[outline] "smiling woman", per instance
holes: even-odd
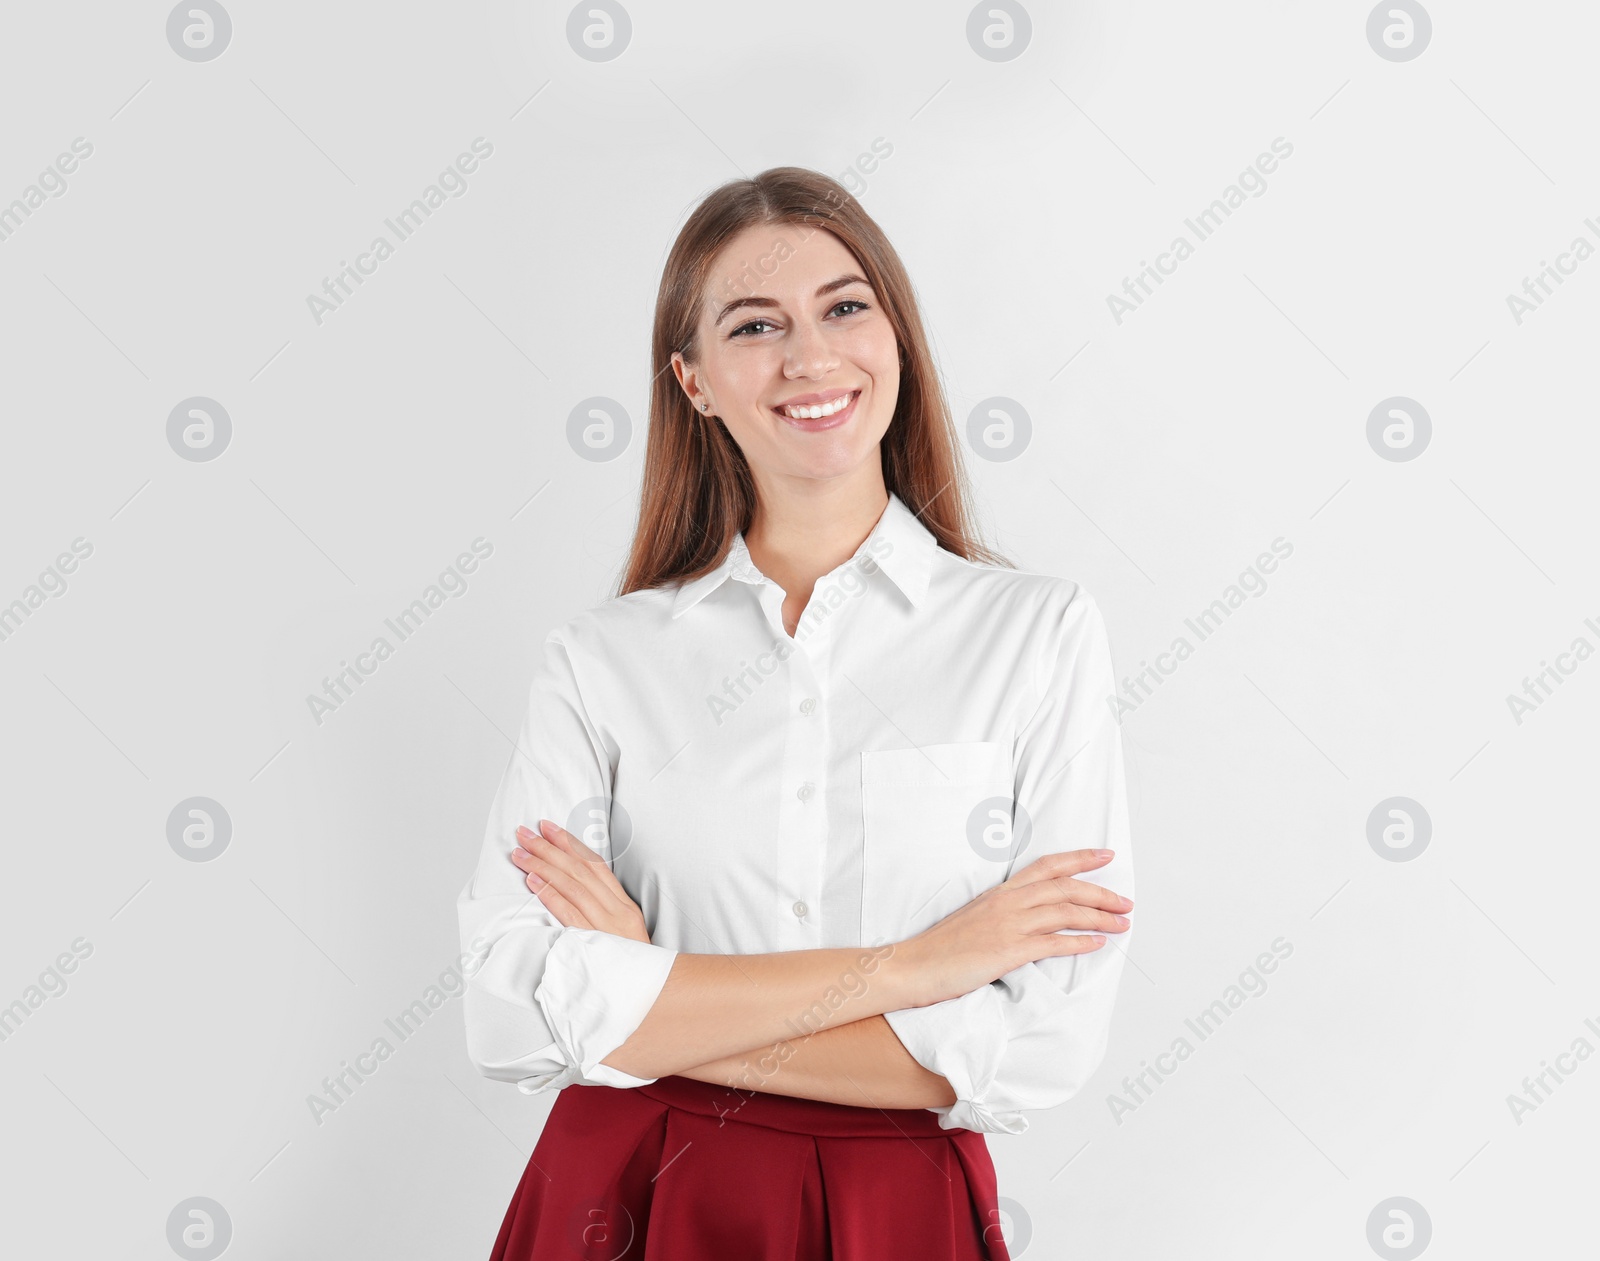
[[[488,943],[464,997],[468,1050],[481,1072],[531,1093],[560,1091],[499,1234],[494,1259],[714,1257],[1006,1259],[996,1181],[984,1134],[1025,1131],[1024,1111],[1054,1106],[1080,1091],[1102,1056],[1125,954],[1102,947],[1130,927],[1132,875],[1119,729],[1102,700],[1115,686],[1104,621],[1079,583],[1019,571],[975,540],[953,426],[904,267],[880,229],[835,181],[789,166],[720,187],[687,220],[668,258],[656,303],[650,424],[638,526],[617,597],[556,625],[545,637],[517,747],[501,780],[475,872],[458,899],[462,940]],[[708,724],[706,698],[733,690],[737,707]]]

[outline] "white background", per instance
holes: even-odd
[[[1588,1059],[1518,1125],[1506,1099],[1581,1036],[1600,1048],[1592,778],[1598,664],[1585,661],[1519,725],[1505,700],[1600,619],[1593,545],[1593,359],[1600,261],[1588,260],[1519,325],[1505,299],[1581,234],[1600,244],[1592,5],[1436,3],[1423,55],[1395,63],[1368,45],[1365,4],[1033,4],[1026,50],[999,63],[973,51],[962,4],[636,5],[624,54],[592,63],[568,45],[566,7],[495,0],[464,5],[231,3],[232,43],[202,64],[168,46],[163,5],[12,6],[0,42],[0,206],[83,136],[94,152],[0,247],[0,605],[19,597],[76,537],[94,552],[0,647],[6,860],[0,1005],[18,998],[79,937],[93,953],[0,1047],[7,1241],[29,1256],[169,1257],[167,1214],[192,1195],[226,1208],[234,1257],[484,1257],[551,1103],[473,1074],[453,999],[319,1125],[305,1101],[455,961],[456,913],[544,630],[612,594],[637,507],[653,297],[667,249],[690,208],[721,181],[792,163],[839,176],[882,141],[893,153],[852,184],[910,268],[960,426],[980,399],[1014,399],[1033,420],[1029,448],[1005,463],[969,455],[987,535],[1021,567],[1081,580],[1105,610],[1120,672],[1138,671],[1280,536],[1294,554],[1125,721],[1141,926],[1105,1064],[1088,1090],[1017,1137],[990,1137],[1014,1241],[1028,1257],[1362,1257],[1374,1206],[1404,1195],[1432,1220],[1431,1255],[1495,1258],[1590,1237],[1600,1065]],[[494,551],[454,598],[320,726],[305,700],[480,535]],[[495,147],[467,184],[320,326],[306,298],[481,135]],[[1120,325],[1105,300],[1280,136],[1293,156]],[[633,420],[634,442],[612,462],[583,461],[566,442],[566,414],[588,396],[614,398]],[[221,402],[234,429],[220,458],[181,460],[165,439],[168,411],[190,395]],[[213,862],[184,861],[167,842],[168,813],[194,795],[225,806],[233,839]],[[1394,395],[1427,409],[1433,439],[1415,460],[1382,459],[1366,441],[1368,412]],[[1433,839],[1413,861],[1385,861],[1367,842],[1368,813],[1394,795],[1425,807]],[[1269,981],[1202,1044],[1186,1026],[1280,937],[1293,949]],[[1181,1036],[1195,1052],[1120,1121],[1107,1098]]]

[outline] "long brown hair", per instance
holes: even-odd
[[[638,524],[618,595],[697,577],[721,563],[733,538],[751,527],[757,499],[755,484],[742,452],[720,419],[697,411],[670,370],[674,350],[690,362],[698,361],[697,323],[713,257],[737,233],[754,224],[802,225],[831,232],[858,260],[895,331],[903,360],[896,409],[880,446],[884,480],[945,549],[965,559],[1011,567],[1010,562],[980,542],[973,529],[969,487],[949,409],[928,345],[912,286],[904,266],[882,230],[842,185],[821,173],[798,167],[777,167],[718,187],[688,217],[669,254],[659,286],[653,332],[649,422]]]

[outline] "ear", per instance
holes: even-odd
[[[670,363],[674,374],[680,386],[692,402],[696,372],[695,368],[686,361],[680,351],[674,351],[671,356]]]
[[[706,415],[710,414],[709,405],[702,407],[696,399],[696,395],[700,390],[699,374],[696,368],[685,360],[680,352],[673,351],[671,362],[674,373],[690,404],[691,409]]]

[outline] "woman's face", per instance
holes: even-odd
[[[800,225],[756,225],[734,237],[714,260],[698,320],[699,362],[691,365],[675,353],[672,365],[693,406],[705,416],[720,417],[746,457],[760,486],[791,478],[835,479],[876,464],[878,445],[893,415],[899,390],[899,348],[889,320],[855,257],[829,231]]]

